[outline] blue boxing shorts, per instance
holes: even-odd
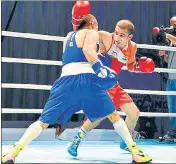
[[[105,90],[99,85],[97,81],[97,77],[95,74],[87,73],[83,73],[83,74],[64,76],[56,80],[53,85],[50,91],[50,96],[39,119],[41,121],[44,123],[51,124],[55,124],[57,120],[58,121],[62,124],[68,121],[73,114],[78,111],[82,110],[90,121],[93,122],[98,119],[102,118],[110,114],[115,111],[115,107],[111,99]]]

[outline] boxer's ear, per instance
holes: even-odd
[[[133,38],[133,34],[130,34],[129,37],[129,39],[132,39]]]

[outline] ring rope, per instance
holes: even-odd
[[[2,83],[2,88],[11,88],[26,89],[30,89],[45,90],[50,90],[52,86],[50,85],[44,85],[28,84],[23,84],[7,83]],[[158,91],[144,90],[140,90],[128,89],[124,89],[127,93],[138,94],[144,94],[159,95],[176,95],[176,91]]]
[[[44,110],[42,109],[24,109],[20,108],[22,109],[18,108],[2,108],[2,113],[40,113]],[[140,112],[140,116],[155,117],[176,117],[176,113],[160,113],[154,112],[156,113],[152,112]],[[118,111],[119,114],[123,116],[126,116],[126,113]],[[78,112],[75,113],[78,114],[82,114],[82,113],[84,114],[82,110]]]
[[[21,38],[36,39],[41,40],[56,41],[64,41],[65,39],[65,37],[56,36],[46,35],[37,34],[27,33],[14,32],[8,31],[2,31],[2,36],[14,37]]]
[[[65,37],[56,36],[46,35],[37,34],[27,33],[12,32],[10,31],[2,31],[2,36],[17,37],[21,38],[36,39],[42,40],[55,41],[64,41],[65,39]],[[176,47],[160,46],[155,45],[141,44],[137,44],[137,48],[151,49],[158,50],[172,51],[176,51]]]
[[[65,37],[54,36],[26,33],[13,32],[7,31],[2,31],[2,36],[17,37],[22,38],[35,39],[53,41],[64,41]],[[30,59],[12,58],[2,57],[2,62],[4,62],[11,63],[9,62],[18,63],[36,64],[49,65],[57,65],[61,66],[62,65],[62,61],[56,61],[42,60]],[[2,83],[2,88],[12,88],[29,89],[33,89],[50,90],[51,86],[49,85],[45,85],[25,84],[20,84],[6,83]],[[129,93],[146,94],[165,95],[176,95],[176,92],[172,91],[156,91],[140,90],[124,89]],[[41,113],[43,109],[26,109],[6,108],[2,108],[2,113]],[[137,48],[141,48],[158,50],[158,49],[162,50],[171,51],[176,51],[176,48],[174,47],[161,46],[142,44],[137,44]],[[144,112],[140,112],[140,116],[157,117],[176,117],[176,113],[160,113]],[[163,72],[176,73],[176,69],[155,68],[155,72]],[[123,112],[119,112],[120,115],[127,115]],[[126,70],[126,67],[123,67],[123,70]],[[82,111],[78,112],[76,113],[82,113]]]
[[[15,63],[30,64],[34,64],[49,65],[53,65],[62,66],[62,61],[45,60],[36,59],[22,58],[17,58],[5,57],[0,58],[3,59],[0,61],[7,63]]]
[[[55,65],[62,66],[62,61],[46,60],[32,59],[16,58],[6,57],[2,57],[2,60],[0,61],[7,63],[17,63],[30,64],[34,64],[49,65]],[[176,73],[176,69],[172,69],[160,68],[155,68],[154,72],[156,72],[161,73],[159,72],[168,73]],[[126,70],[127,70],[127,67],[125,66],[121,69]]]

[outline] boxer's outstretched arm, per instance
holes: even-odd
[[[84,42],[82,49],[88,62],[92,64],[92,68],[98,77],[100,77],[99,80],[101,86],[102,84],[102,88],[103,86],[105,90],[107,90],[111,88],[115,85],[117,84],[117,79],[118,81],[117,75],[114,71],[109,68],[105,67],[102,63],[98,58],[98,53],[96,52],[97,44],[99,41],[99,36],[98,32],[97,32],[93,30],[88,30],[85,35]]]
[[[134,71],[134,65],[136,62],[136,57],[137,47],[135,43],[133,43],[133,47],[131,52],[131,56],[128,61],[126,65],[127,65],[127,69],[130,71]]]
[[[100,48],[100,52],[106,55],[109,49],[111,48],[113,40],[112,33],[110,33],[106,31],[98,31],[99,35],[99,40]]]
[[[97,32],[94,30],[87,30],[86,32],[82,49],[85,56],[88,61],[88,62],[92,63],[97,60],[98,60],[98,56],[96,50],[97,46],[96,48],[98,41],[99,43],[99,36],[98,32]]]
[[[155,66],[154,61],[150,58],[144,57],[140,57],[138,60],[138,62],[136,62],[136,55],[137,47],[135,43],[133,50],[132,48],[132,52],[131,56],[132,55],[128,62],[127,63],[127,68],[129,71],[136,72],[151,73],[154,71]]]

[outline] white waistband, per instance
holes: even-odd
[[[61,77],[66,76],[72,75],[76,75],[86,73],[90,73],[95,74],[95,73],[92,68],[90,64],[85,62],[81,62],[77,63],[73,63],[67,64],[62,67],[62,70]]]

